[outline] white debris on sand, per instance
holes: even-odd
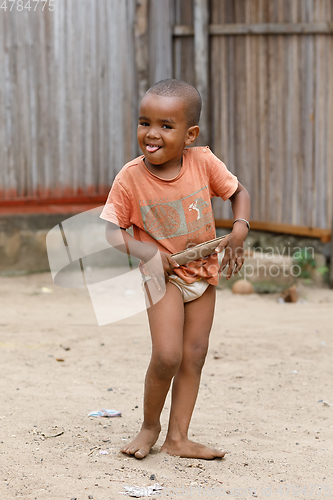
[[[162,486],[157,483],[154,484],[154,485],[146,487],[142,487],[134,485],[135,486],[124,486],[124,492],[119,492],[122,494],[132,497],[140,498],[141,497],[147,497],[151,496],[155,494],[160,494],[163,488]]]

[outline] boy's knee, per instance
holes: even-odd
[[[181,354],[175,352],[169,351],[171,352],[163,352],[153,355],[152,361],[155,371],[161,378],[173,376],[177,371],[180,365],[181,361]]]
[[[202,370],[201,369],[204,364],[208,350],[208,343],[200,343],[190,346],[184,353],[184,360],[186,364],[192,366],[196,369]]]

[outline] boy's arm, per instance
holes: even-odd
[[[158,248],[151,245],[145,244],[141,242],[136,240],[124,229],[110,222],[107,222],[106,231],[106,238],[109,244],[113,247],[122,252],[126,254],[130,254],[136,257],[144,262],[147,262],[153,258],[156,255]]]
[[[145,263],[147,270],[157,287],[161,286],[165,286],[165,280],[168,281],[168,275],[173,273],[173,267],[180,267],[167,253],[159,251],[158,247],[154,245],[138,241],[134,238],[124,229],[110,222],[107,222],[106,231],[106,239],[111,246],[124,253],[136,257]],[[155,255],[160,252],[162,267],[159,260],[154,259]]]
[[[234,223],[232,231],[219,245],[215,251],[220,252],[225,249],[225,252],[219,271],[220,276],[228,264],[229,266],[226,278],[228,280],[232,277],[233,270],[236,275],[240,270],[244,262],[244,241],[247,235],[248,231],[246,222],[241,220]],[[250,198],[249,194],[242,184],[238,183],[238,186],[235,192],[230,198],[234,219],[244,219],[249,222],[250,214]]]

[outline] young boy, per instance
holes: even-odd
[[[161,429],[160,416],[172,380],[172,401],[167,434],[161,450],[180,457],[207,459],[224,456],[224,452],[188,440],[188,429],[198,392],[201,373],[207,351],[215,304],[215,286],[224,268],[228,265],[227,279],[240,270],[244,262],[243,243],[249,228],[250,203],[247,191],[207,147],[184,148],[194,142],[199,133],[198,125],[201,108],[201,96],[194,87],[183,81],[168,79],[157,83],[147,91],[141,103],[137,134],[138,142],[143,155],[125,165],[116,177],[101,217],[108,221],[107,238],[111,245],[127,249],[144,263],[145,272],[151,279],[145,279],[145,290],[153,293],[164,286],[165,293],[162,299],[147,309],[152,341],[152,355],[145,379],[144,400],[144,420],[140,431],[133,441],[123,447],[121,451],[140,459],[146,456],[157,440]],[[220,267],[215,253],[180,267],[169,255],[216,237],[211,202],[213,196],[230,199],[235,220],[232,232],[219,245],[215,252],[226,251]],[[153,258],[159,249],[163,270],[162,274]],[[133,225],[134,238],[124,230]]]

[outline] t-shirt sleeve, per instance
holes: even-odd
[[[208,158],[207,167],[210,184],[211,197],[221,197],[224,201],[230,198],[235,192],[238,186],[238,180],[236,176],[229,171],[224,163],[218,158],[209,150],[209,154]]]
[[[128,195],[124,187],[121,183],[117,176],[116,177],[110,191],[105,205],[100,216],[103,219],[110,222],[115,224],[122,228],[127,229],[132,225],[130,218],[131,210],[131,203]]]

